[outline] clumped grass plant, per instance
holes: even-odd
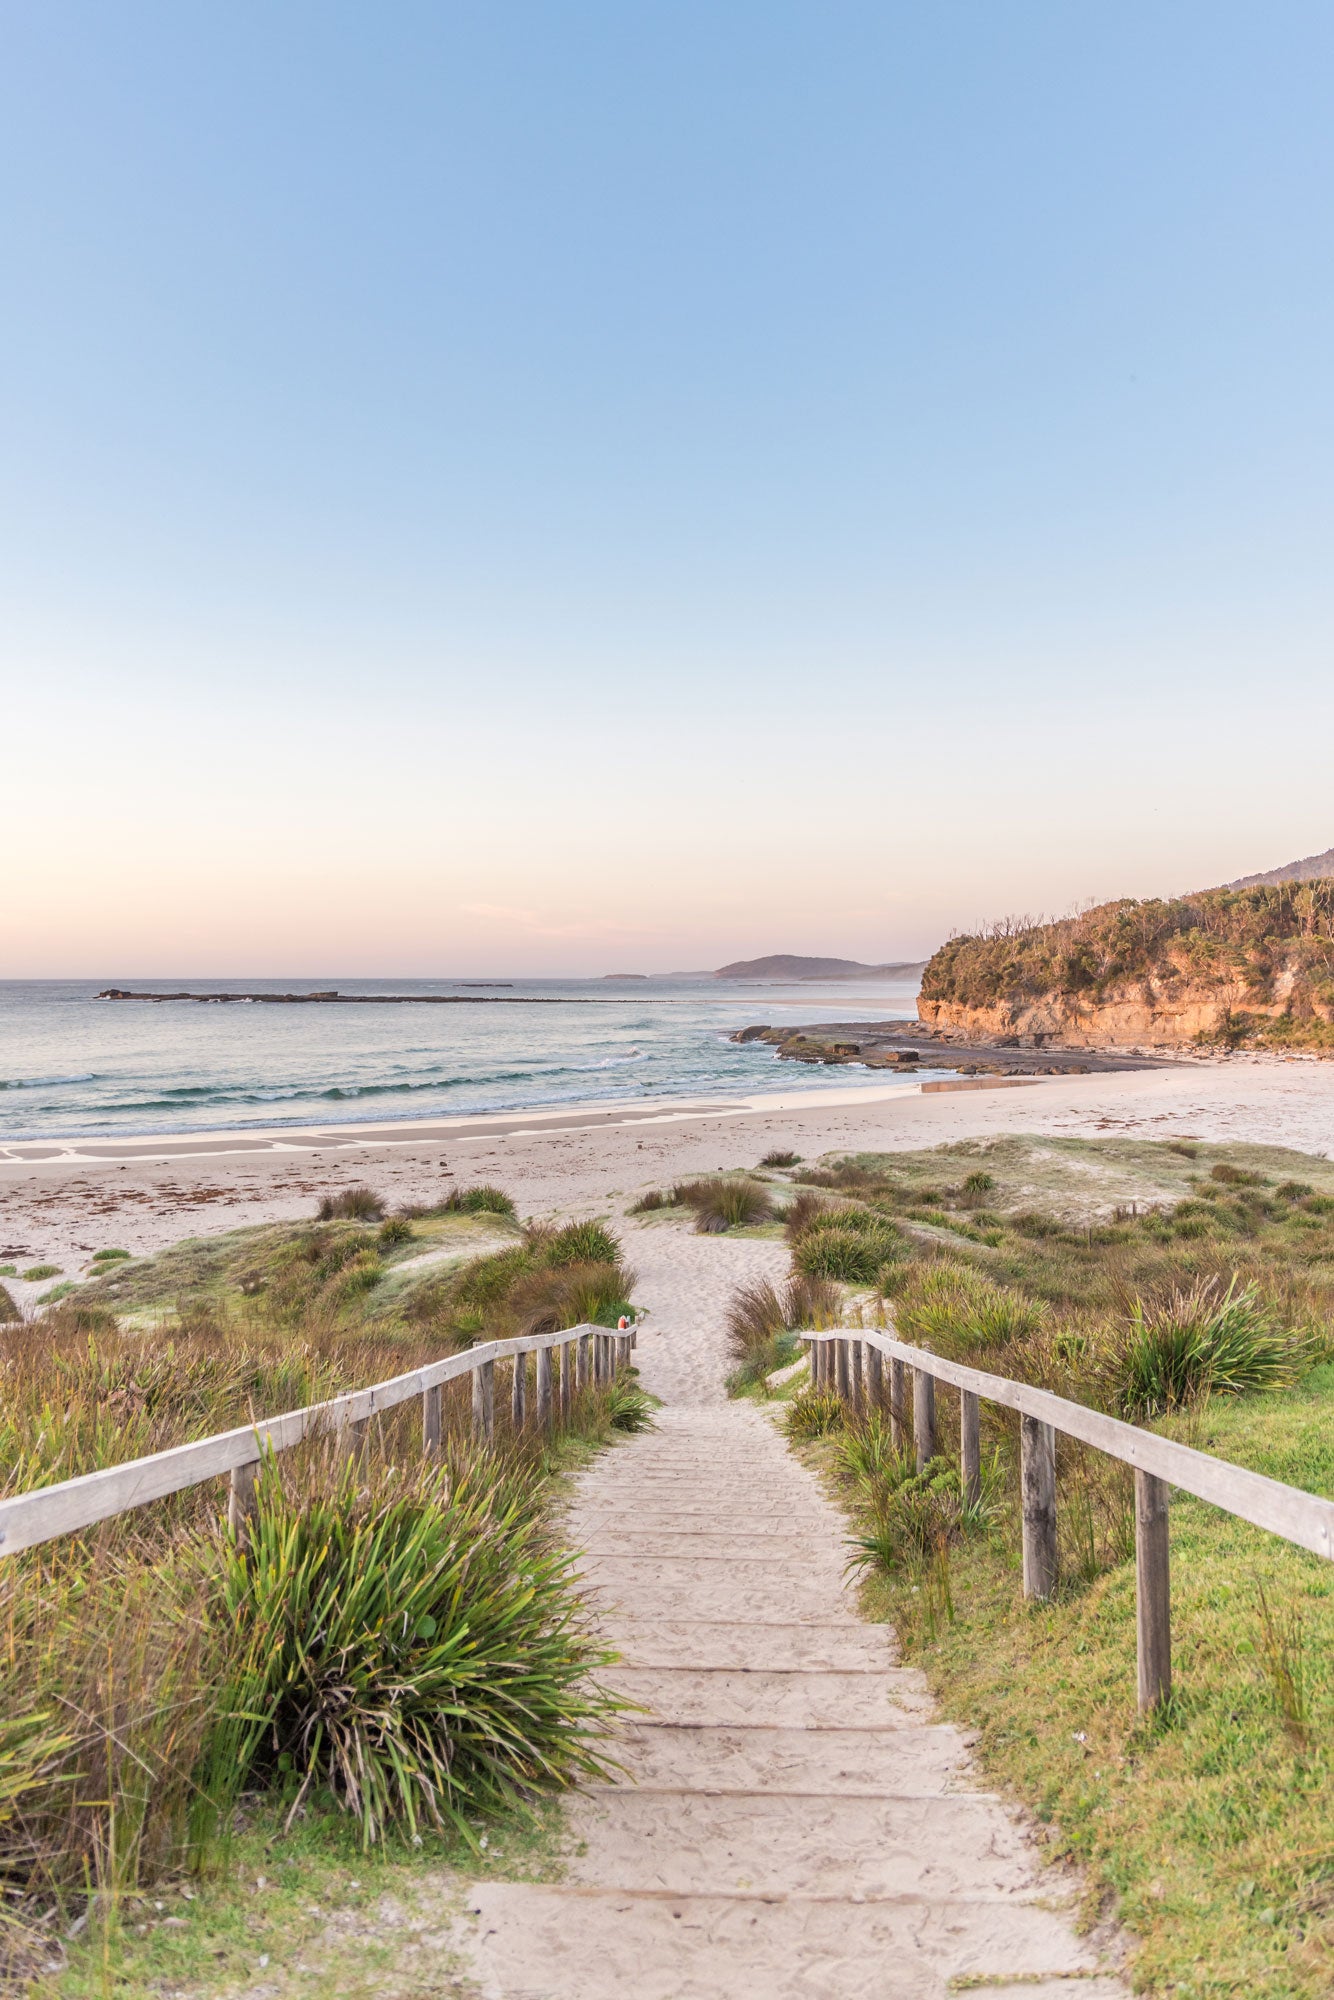
[[[452,1190],[432,1212],[438,1214],[492,1214],[513,1220],[517,1213],[514,1201],[503,1189],[490,1184],[478,1184]]]
[[[678,1184],[673,1192],[675,1202],[690,1208],[694,1212],[696,1233],[721,1234],[732,1228],[749,1226],[769,1220],[774,1214],[772,1198],[764,1186],[748,1178],[720,1176]]]
[[[288,1820],[315,1789],[356,1818],[367,1846],[397,1824],[410,1833],[449,1826],[466,1835],[482,1816],[526,1803],[531,1793],[604,1770],[592,1741],[613,1703],[587,1676],[610,1657],[583,1632],[570,1587],[570,1558],[551,1548],[531,1493],[515,1480],[498,1486],[486,1466],[419,1464],[408,1473],[379,1459],[372,1470],[345,1461],[340,1472],[314,1459],[297,1489],[271,1465],[262,1476],[246,1538],[223,1547],[219,1610],[232,1636],[216,1737],[210,1745],[210,1803],[227,1803],[256,1778],[295,1787]]]
[[[1139,1420],[1177,1410],[1212,1394],[1234,1394],[1283,1386],[1294,1380],[1304,1356],[1304,1344],[1279,1327],[1253,1285],[1241,1285],[1235,1275],[1226,1288],[1217,1276],[1199,1279],[1190,1287],[1177,1287],[1157,1299],[1136,1297],[1108,1345],[1105,1366],[1109,1397],[1120,1414]]]
[[[785,1149],[774,1149],[764,1155],[758,1165],[765,1168],[790,1168],[799,1164],[801,1156],[793,1151]]]
[[[342,1220],[372,1221],[380,1219],[384,1214],[384,1204],[381,1197],[366,1185],[357,1185],[322,1198],[317,1209],[317,1219],[321,1221]]]

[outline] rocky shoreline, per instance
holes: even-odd
[[[920,1069],[949,1069],[961,1075],[1060,1076],[1164,1067],[1170,1059],[1124,1050],[1074,1050],[1044,1046],[1044,1037],[1003,1037],[984,1043],[919,1020],[915,1022],[835,1022],[799,1026],[759,1024],[735,1031],[729,1039],[737,1043],[763,1042],[774,1047],[780,1059],[833,1066],[853,1065],[911,1075]]]

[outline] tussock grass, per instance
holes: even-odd
[[[897,1228],[887,1220],[862,1213],[831,1210],[815,1218],[798,1239],[793,1250],[794,1271],[810,1279],[836,1280],[852,1284],[876,1284],[905,1254],[903,1240]]]
[[[321,1221],[340,1220],[355,1220],[362,1221],[379,1220],[384,1214],[384,1204],[382,1198],[367,1186],[359,1185],[322,1198],[317,1209],[317,1219]]]
[[[639,1197],[628,1206],[627,1213],[633,1215],[652,1213],[676,1206],[674,1190],[650,1190]]]
[[[1130,1302],[1125,1319],[1107,1346],[1106,1367],[1108,1397],[1120,1414],[1138,1420],[1176,1410],[1214,1394],[1233,1394],[1288,1385],[1300,1372],[1309,1344],[1278,1327],[1273,1311],[1261,1302],[1255,1284],[1240,1286],[1235,1276],[1225,1289],[1214,1275],[1154,1298],[1137,1297]]]
[[[793,1151],[782,1149],[775,1149],[767,1153],[761,1158],[759,1165],[764,1168],[788,1168],[800,1164],[801,1156]]]
[[[11,1324],[20,1320],[21,1316],[20,1310],[9,1291],[4,1285],[0,1283],[0,1326]]]
[[[837,1322],[841,1302],[837,1287],[795,1272],[778,1291],[767,1280],[756,1280],[735,1288],[726,1310],[729,1350],[738,1367],[730,1382],[734,1391],[763,1384],[768,1375],[795,1358],[800,1343],[790,1336],[800,1329],[824,1327]]]
[[[332,1463],[328,1452],[307,1458],[297,1475],[266,1468],[245,1543],[225,1540],[218,1583],[219,1611],[231,1634],[214,1735],[207,1746],[209,1807],[225,1811],[254,1781],[295,1787],[288,1818],[319,1788],[357,1821],[367,1847],[392,1827],[468,1833],[481,1816],[525,1804],[532,1790],[604,1772],[592,1740],[612,1704],[587,1675],[610,1658],[580,1630],[570,1589],[570,1557],[551,1547],[528,1485],[475,1460],[446,1466]]]
[[[1007,1350],[1041,1333],[1050,1315],[1045,1303],[1000,1286],[979,1270],[953,1258],[907,1265],[894,1294],[894,1322],[905,1340],[966,1362],[1002,1367]]]
[[[513,1220],[517,1212],[512,1198],[502,1189],[491,1184],[477,1184],[471,1186],[453,1189],[435,1209],[427,1212],[438,1214],[493,1214]]]
[[[774,1213],[772,1197],[764,1186],[748,1178],[719,1176],[678,1184],[673,1191],[674,1203],[689,1207],[695,1214],[696,1233],[720,1234],[734,1227],[750,1226],[770,1219]]]

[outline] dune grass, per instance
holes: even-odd
[[[350,1459],[345,1442],[317,1437],[285,1455],[261,1477],[255,1519],[239,1544],[221,1522],[226,1490],[219,1481],[13,1558],[0,1574],[0,1910],[0,1979],[41,1970],[73,1913],[91,1908],[102,1951],[116,1910],[156,1881],[192,1881],[208,1896],[238,1823],[273,1806],[291,1832],[317,1818],[349,1815],[364,1843],[415,1839],[449,1852],[597,1765],[596,1737],[613,1705],[595,1685],[600,1652],[587,1633],[565,1559],[544,1522],[546,1482],[570,1455],[651,1419],[633,1379],[577,1392],[569,1423],[551,1436],[510,1430],[506,1396],[498,1396],[494,1449],[474,1444],[467,1381],[445,1387],[443,1455],[425,1460],[415,1403],[376,1419]],[[383,1246],[354,1220],[238,1232],[116,1267],[40,1320],[0,1332],[0,1492],[41,1486],[392,1375],[449,1349],[449,1311],[418,1311],[441,1269],[409,1270],[386,1308],[396,1266],[434,1239],[455,1251],[495,1226],[466,1213],[415,1225],[410,1241]],[[631,1280],[599,1224],[521,1233],[511,1226],[506,1281],[487,1287],[486,1312],[530,1322],[535,1311],[576,1324],[591,1296],[624,1298]],[[492,1253],[447,1264],[444,1279],[475,1290]],[[121,1926],[113,1953],[133,1952]]]
[[[1017,1431],[1009,1414],[983,1404],[983,1498],[965,1507],[957,1467],[958,1397],[937,1385],[940,1456],[923,1472],[891,1443],[884,1413],[849,1414],[829,1395],[798,1393],[787,1418],[792,1443],[821,1464],[852,1516],[850,1547],[872,1615],[893,1619],[907,1659],[924,1667],[947,1712],[979,1731],[978,1753],[989,1777],[1032,1806],[1055,1858],[1068,1854],[1088,1868],[1088,1914],[1119,1918],[1135,1939],[1134,1990],[1181,2000],[1317,2000],[1334,1978],[1334,1582],[1330,1566],[1180,1494],[1172,1505],[1174,1694],[1166,1709],[1146,1720],[1136,1715],[1132,1483],[1127,1467],[1058,1439],[1059,1589],[1050,1604],[1021,1598]],[[909,1250],[888,1274],[888,1305],[906,1339],[1144,1421],[1231,1460],[1334,1498],[1334,1168],[1286,1151],[1173,1142],[1007,1142],[824,1165],[816,1187],[898,1222]],[[958,1209],[984,1199],[1001,1236],[994,1248],[957,1233]],[[958,1167],[982,1155],[992,1185],[968,1190]]]

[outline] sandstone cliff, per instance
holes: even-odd
[[[984,935],[951,939],[928,963],[918,1004],[922,1021],[980,1039],[1084,1047],[1209,1045],[1301,1047],[1334,1051],[1334,879],[1233,891],[1219,890],[1172,901],[1119,901],[1049,925],[997,925]]]

